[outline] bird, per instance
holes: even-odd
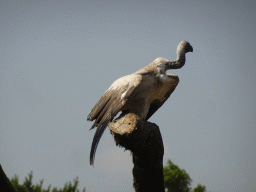
[[[170,74],[166,74],[166,70],[173,69],[178,69],[184,66],[185,62],[185,54],[189,52],[193,52],[193,48],[188,41],[182,40],[177,47],[177,57],[175,61],[170,61],[162,57],[157,58],[147,66],[129,75],[120,78],[113,82],[112,84],[98,101],[88,115],[87,120],[91,121],[95,120],[90,130],[97,127],[91,146],[90,157],[90,165],[94,165],[94,162],[96,150],[101,137],[109,122],[111,122],[116,115],[121,112],[120,118],[121,117],[129,113],[134,113],[142,119],[147,120],[160,108],[169,97],[179,83],[179,79],[177,75]]]

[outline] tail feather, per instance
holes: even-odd
[[[103,133],[105,130],[107,126],[108,122],[109,121],[105,122],[104,123],[99,125],[97,128],[96,132],[94,136],[91,148],[90,157],[90,165],[94,165],[94,162],[96,150],[100,139],[102,137]]]

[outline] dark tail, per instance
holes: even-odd
[[[96,150],[101,137],[107,126],[108,122],[109,121],[105,122],[99,125],[98,126],[95,133],[92,144],[91,148],[90,157],[90,165],[94,165],[94,162]]]

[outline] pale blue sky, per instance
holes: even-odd
[[[0,162],[8,177],[18,174],[22,182],[32,169],[35,183],[44,178],[44,186],[52,185],[62,187],[64,183],[79,177],[79,188],[86,187],[88,191],[132,191],[132,163],[130,154],[115,146],[113,139],[108,130],[104,133],[97,150],[94,168],[88,164],[91,144],[95,130],[88,131],[93,122],[87,122],[86,118],[91,109],[113,81],[120,77],[134,72],[147,65],[159,56],[172,60],[176,60],[176,47],[181,40],[189,40],[195,52],[187,54],[186,64],[182,69],[169,71],[179,76],[180,83],[167,102],[148,120],[159,125],[165,146],[164,165],[169,158],[181,168],[185,169],[192,179],[192,188],[200,183],[212,192],[256,191],[256,113],[255,108],[256,86],[256,56],[255,52],[256,36],[256,1],[105,1],[13,1],[1,0],[0,5],[0,129]]]

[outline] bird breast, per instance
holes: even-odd
[[[157,72],[156,76],[160,81],[161,83],[165,83],[171,79],[167,76],[165,68],[166,67],[160,66],[158,68],[157,66],[156,72]]]

